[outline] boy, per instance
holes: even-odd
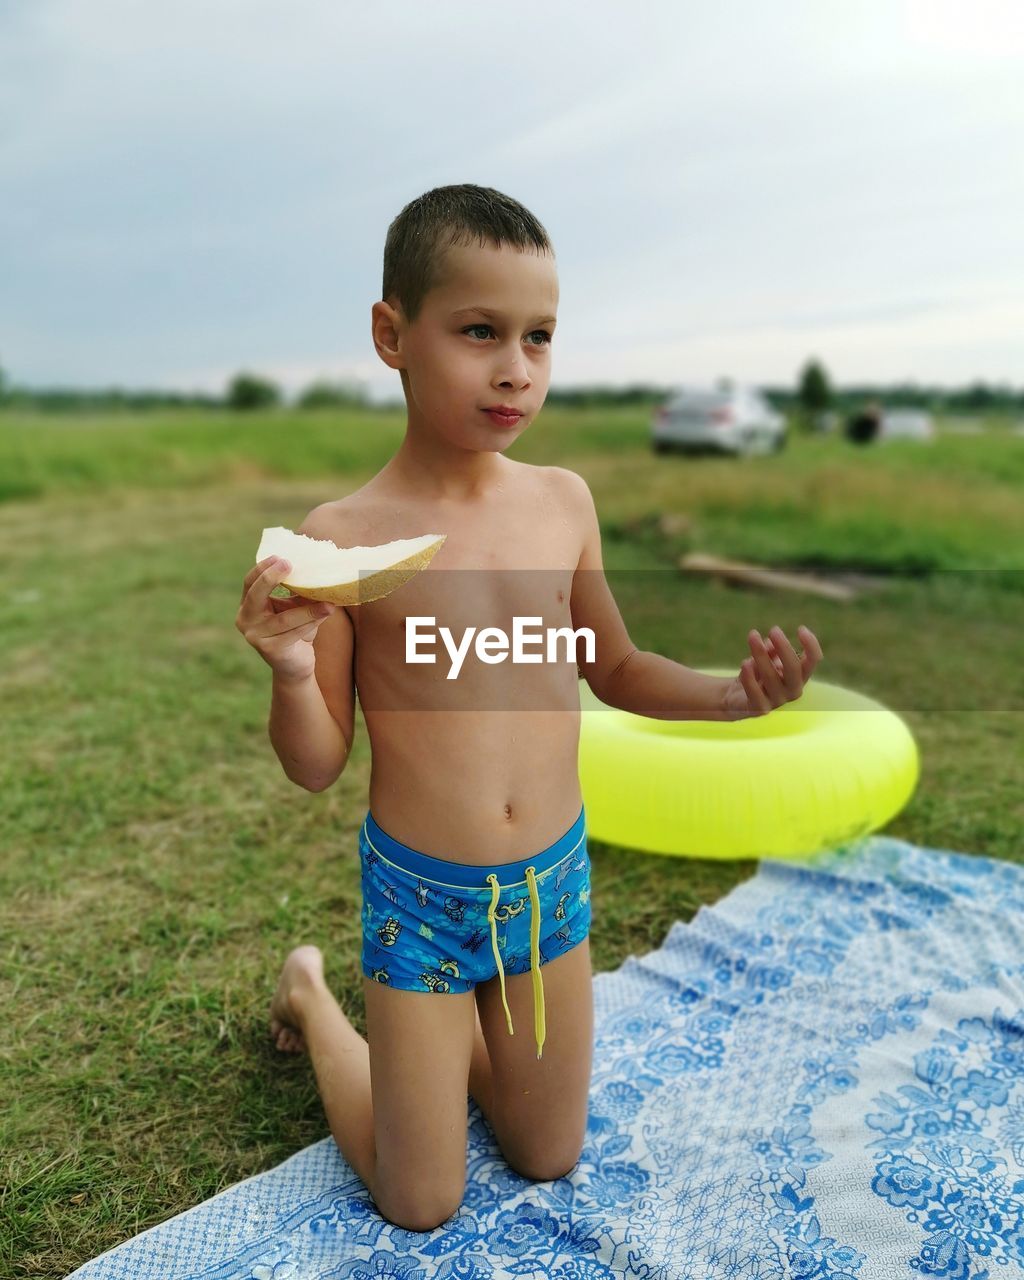
[[[492,189],[469,184],[434,189],[406,206],[388,229],[382,299],[372,306],[372,337],[380,359],[400,373],[408,411],[407,434],[395,455],[364,488],[311,510],[298,531],[350,547],[439,532],[448,536],[428,568],[385,599],[346,608],[269,597],[288,565],[262,560],[247,575],[237,625],[274,670],[269,735],[289,779],[318,792],[338,778],[351,751],[356,687],[372,745],[369,809],[360,833],[367,1040],[359,1036],[325,985],[320,948],[300,945],[287,957],[271,1007],[271,1031],[281,1049],[309,1050],[333,1136],[384,1217],[410,1230],[430,1231],[459,1209],[465,1189],[468,1089],[493,1129],[507,1163],[528,1179],[551,1180],[573,1170],[586,1132],[593,1029],[588,853],[578,772],[579,672],[605,703],[665,718],[740,718],[796,698],[822,651],[809,631],[802,661],[780,632],[775,644],[750,641],[754,654],[735,681],[709,677],[633,646],[603,575],[597,514],[586,482],[570,470],[513,462],[502,455],[539,413],[548,389],[559,290],[553,252],[543,226],[516,201]],[[430,616],[457,638],[467,626],[507,625],[511,614],[593,632],[597,646],[586,661],[465,663],[454,681],[439,666],[408,661],[407,621]]]

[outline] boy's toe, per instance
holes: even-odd
[[[270,1027],[271,1038],[279,1050],[298,1053],[306,1051],[305,1041],[301,1032],[276,1018],[271,1018]]]

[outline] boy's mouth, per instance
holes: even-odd
[[[523,415],[518,412],[506,414],[492,409],[481,410],[486,413],[495,424],[504,427],[512,427],[518,424],[519,420]]]

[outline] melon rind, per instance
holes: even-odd
[[[278,526],[264,529],[256,557],[257,563],[271,556],[279,556],[292,564],[289,576],[279,584],[304,598],[329,601],[341,605],[356,605],[380,599],[395,590],[428,565],[446,538],[446,534],[428,534],[371,546],[340,547],[330,539],[318,539]]]

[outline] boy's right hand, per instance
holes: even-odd
[[[241,602],[235,621],[236,628],[276,673],[290,679],[302,679],[315,671],[315,653],[312,641],[321,622],[341,606],[325,601],[308,601],[297,594],[286,598],[271,597],[270,592],[290,572],[291,564],[276,557],[269,557],[255,564],[244,579]]]

